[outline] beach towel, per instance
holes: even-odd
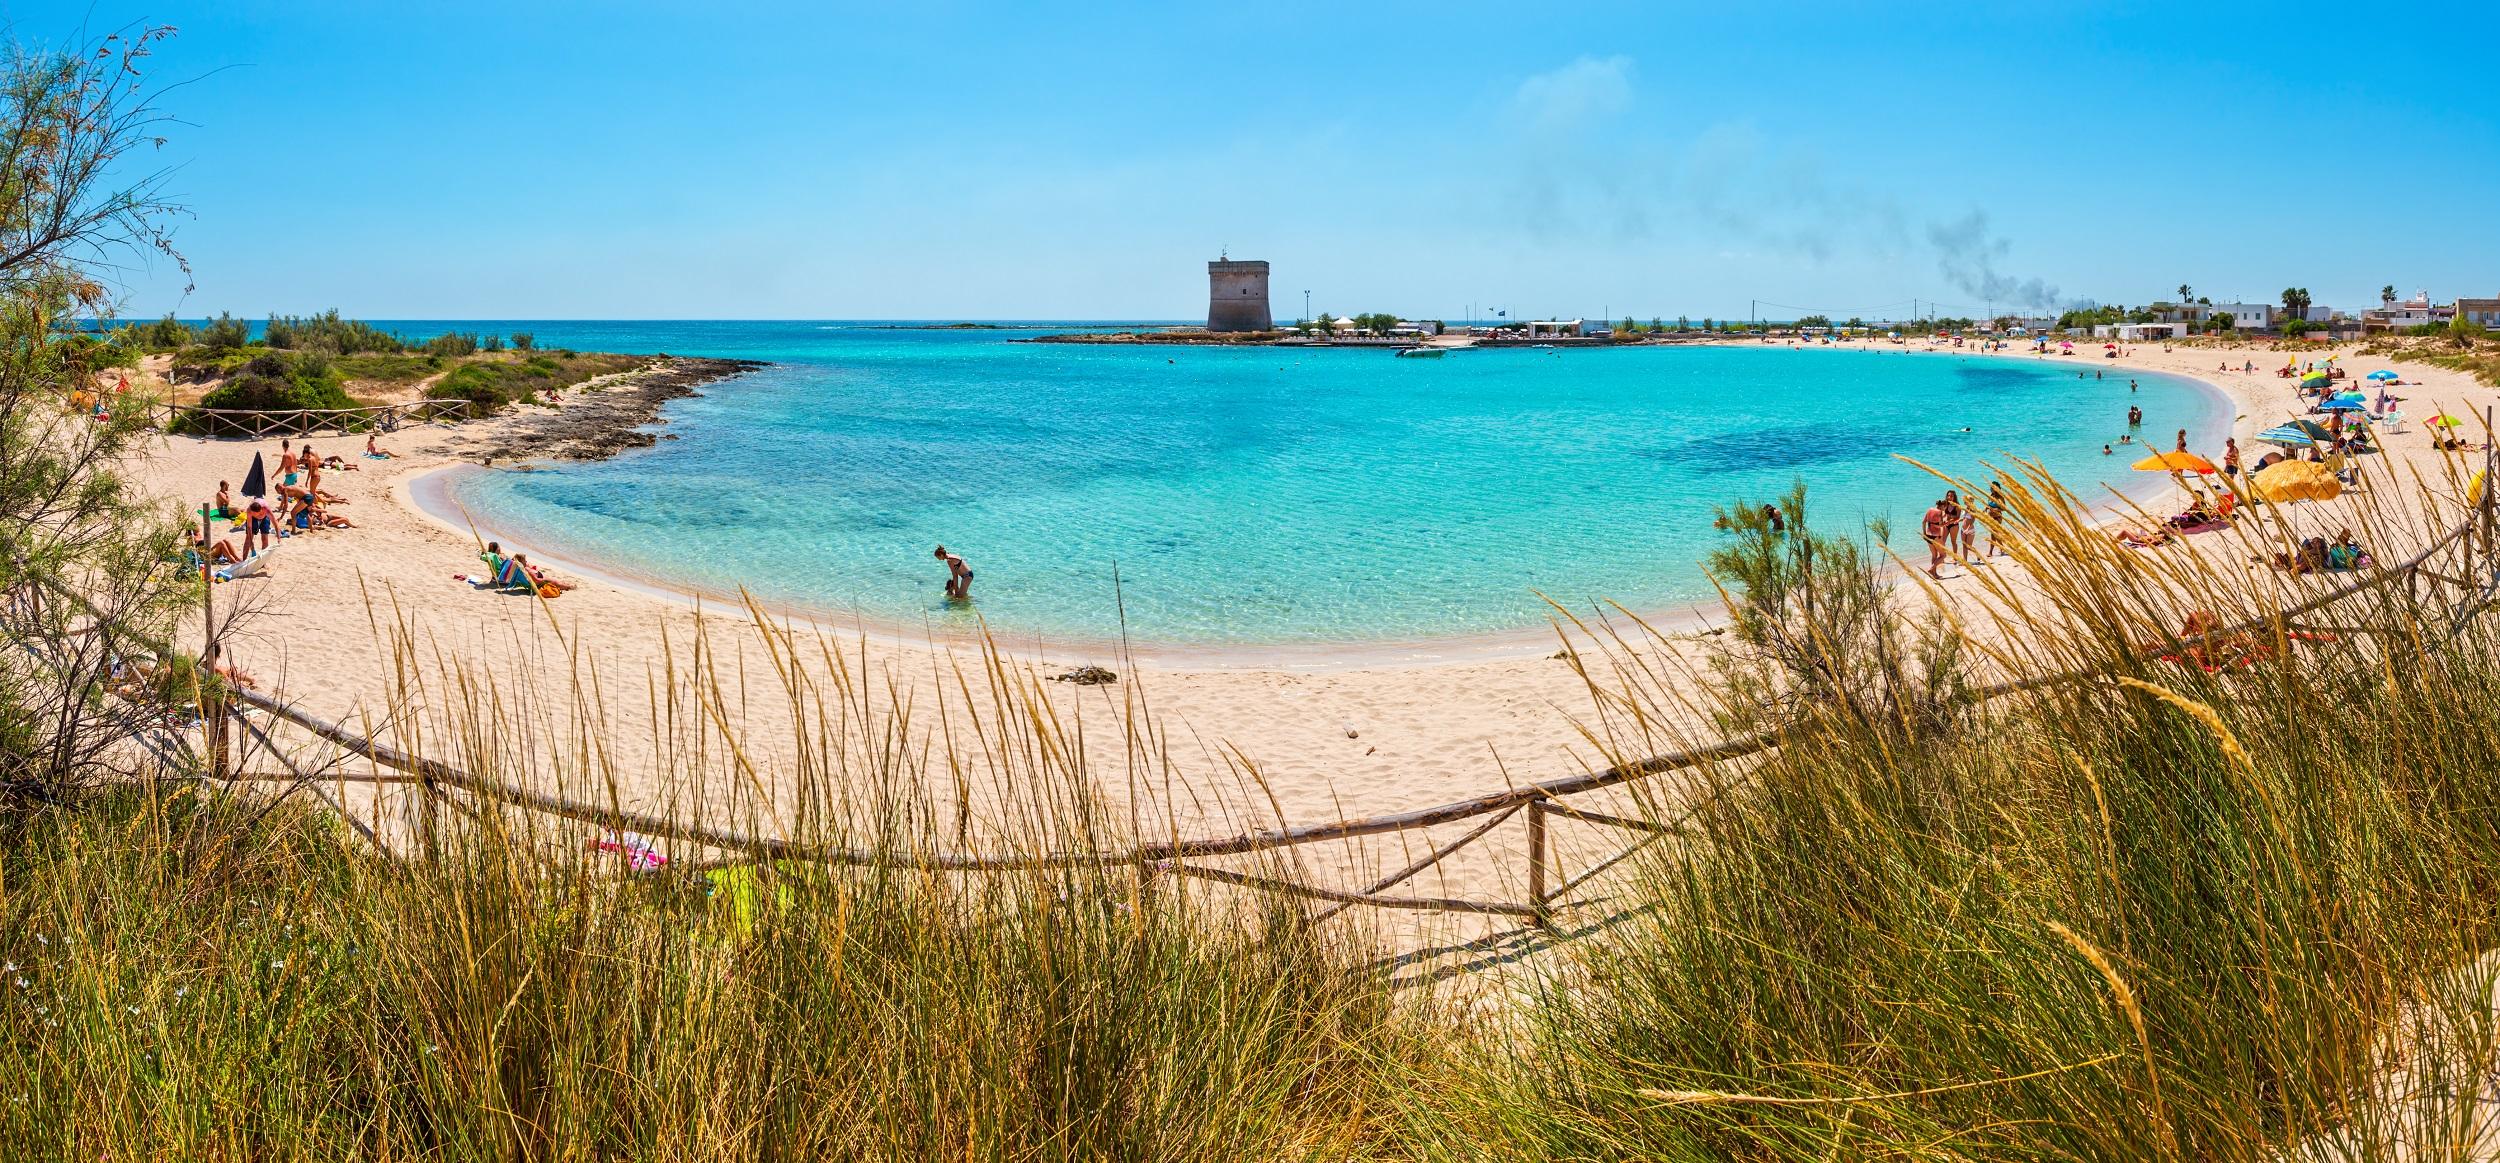
[[[271,546],[238,562],[227,566],[217,572],[217,576],[222,580],[230,581],[257,575],[264,570],[275,552],[275,546]]]

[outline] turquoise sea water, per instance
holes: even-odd
[[[972,563],[978,613],[1006,632],[1108,640],[1125,628],[1135,641],[1181,645],[1370,642],[1527,630],[1547,620],[1540,592],[1580,609],[1606,598],[1640,611],[1709,599],[1699,560],[1722,537],[1710,527],[1713,504],[1771,499],[1802,475],[1821,525],[1889,519],[1905,542],[1939,486],[1895,453],[1962,473],[2009,452],[2040,460],[2088,497],[2139,476],[2099,449],[2122,432],[2130,403],[2146,410],[2143,436],[2164,446],[2184,426],[2199,449],[2218,444],[2228,410],[2188,382],[2146,375],[2092,379],[2098,361],[1753,348],[1460,351],[1438,360],[1398,360],[1385,351],[1062,346],[1011,342],[1032,332],[910,330],[821,323],[548,323],[479,323],[486,330],[532,329],[542,346],[751,357],[776,365],[669,407],[668,441],[606,462],[465,476],[453,491],[485,527],[551,555],[715,593],[745,587],[767,601],[907,626],[969,627],[972,614],[942,601],[941,541]]]

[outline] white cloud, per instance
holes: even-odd
[[[1510,102],[1511,113],[1529,129],[1543,131],[1571,130],[1623,112],[1631,106],[1633,62],[1628,56],[1619,55],[1602,58],[1584,56],[1563,67],[1529,77],[1519,85]]]

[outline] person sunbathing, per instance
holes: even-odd
[[[318,501],[306,506],[312,525],[334,529],[354,529],[353,523],[343,516],[330,513]]]
[[[393,454],[387,451],[379,449],[377,445],[377,437],[369,434],[364,456],[373,459],[391,459]]]
[[[2219,618],[2210,611],[2199,610],[2188,614],[2179,637],[2184,644],[2177,654],[2163,653],[2158,656],[2164,661],[2184,661],[2210,673],[2252,665],[2271,656],[2272,648],[2245,632],[2223,632]]]
[[[576,587],[576,583],[559,581],[550,577],[541,569],[529,563],[525,554],[516,554],[513,559],[529,582],[543,594],[550,587],[558,594],[569,591]]]
[[[2204,498],[2198,496],[2182,513],[2167,519],[2167,525],[2181,530],[2198,529],[2216,522],[2216,516]]]
[[[209,517],[219,519],[230,519],[238,515],[232,504],[228,481],[221,480],[214,497]]]
[[[192,550],[206,560],[217,565],[233,564],[242,561],[242,556],[227,538],[218,538],[211,542],[206,535],[195,533],[192,538]]]
[[[2121,547],[2140,549],[2150,549],[2168,545],[2175,539],[2176,534],[2166,528],[2144,534],[2132,528],[2123,528],[2114,535],[2114,539]]]

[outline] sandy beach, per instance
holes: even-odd
[[[1525,632],[1503,638],[1259,656],[1118,655],[1104,648],[1002,640],[1008,658],[1066,721],[1111,754],[1140,704],[1150,711],[1173,786],[1101,789],[1157,834],[1211,832],[1282,819],[1298,824],[1406,810],[1606,765],[1587,732],[1596,721],[1589,689],[1550,633]],[[595,668],[607,697],[606,763],[622,800],[653,805],[667,780],[665,748],[652,742],[645,677],[707,633],[727,683],[760,693],[774,676],[746,612],[727,601],[582,573],[557,557],[524,546],[534,561],[581,586],[547,603],[472,589],[480,541],[497,536],[488,517],[466,529],[417,503],[427,475],[474,461],[513,419],[406,430],[381,438],[391,460],[361,459],[362,437],[315,438],[315,445],[358,466],[323,478],[357,528],[289,539],[262,576],[216,587],[220,608],[247,608],[228,656],[270,690],[325,719],[390,728],[416,711],[391,647],[395,623],[411,629],[427,667],[561,687],[578,666]],[[2226,396],[2249,464],[2267,449],[2248,438],[2301,411],[2280,350],[2140,345],[2111,360],[2094,343],[2071,356],[1977,355],[1943,346],[1874,344],[1904,357],[2041,359],[2105,374],[2152,371],[2193,378]],[[883,704],[921,707],[916,730],[935,731],[964,716],[961,674],[980,675],[979,643],[937,640],[898,628],[790,619],[803,636],[833,643]],[[170,506],[194,507],[224,480],[238,482],[255,451],[275,462],[279,443],[162,437],[135,471]],[[2401,363],[2403,410],[2416,421],[2371,468],[2437,476],[2439,456],[2418,422],[2437,411],[2479,415],[2500,393],[2443,370]],[[1433,890],[1493,894],[1516,872],[1497,846],[1482,859],[1454,862]],[[1681,622],[1662,666],[1699,666],[1712,619],[1703,612]],[[748,730],[766,771],[789,729],[761,710]],[[1120,671],[1119,683],[1087,687],[1037,681],[1084,664]],[[1343,855],[1351,865],[1372,867],[1425,841],[1421,833]],[[2344,365],[2357,377],[2387,364],[2345,350]],[[2220,446],[2194,449],[2219,462]]]

